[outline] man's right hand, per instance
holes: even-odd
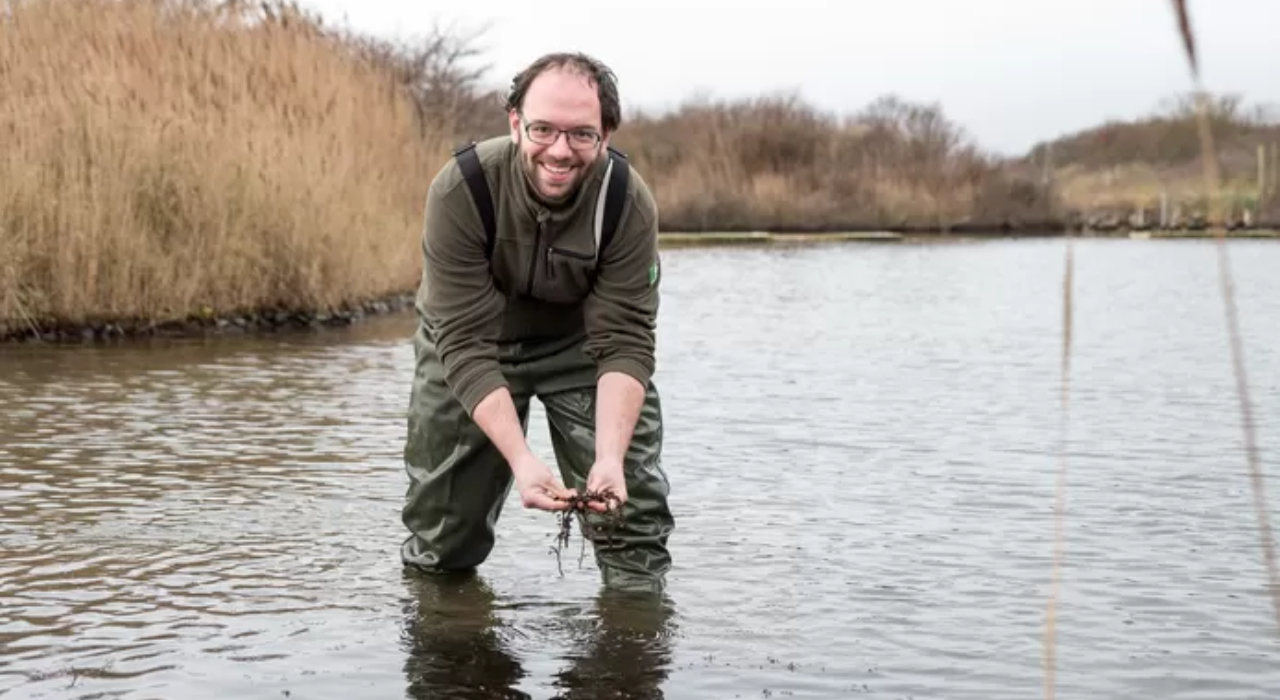
[[[573,490],[562,487],[549,467],[532,455],[528,455],[521,461],[512,465],[513,473],[522,504],[526,508],[548,511],[559,511],[568,509],[568,499],[575,495]]]
[[[567,500],[575,493],[562,487],[549,467],[530,452],[509,391],[506,387],[501,387],[487,394],[476,406],[473,417],[510,465],[524,507],[549,511],[567,510],[568,506]]]

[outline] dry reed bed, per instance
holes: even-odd
[[[183,0],[18,0],[3,3],[10,17],[0,21],[0,155],[0,332],[53,323],[85,324],[120,319],[166,320],[195,314],[224,315],[247,309],[324,307],[401,291],[414,285],[423,182],[440,163],[433,132],[418,129],[412,103],[378,65],[363,60],[308,23]]]

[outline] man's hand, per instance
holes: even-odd
[[[569,506],[568,499],[575,495],[573,490],[562,487],[548,466],[531,454],[511,466],[522,504],[526,508],[548,511],[566,510]]]
[[[599,493],[608,491],[617,497],[617,501],[602,502],[593,500],[586,505],[597,512],[605,512],[612,508],[620,509],[627,499],[627,492],[623,467],[623,463],[615,459],[596,460],[589,473],[586,487],[588,491]]]
[[[599,380],[597,390],[596,429],[596,460],[588,474],[587,489],[596,492],[610,490],[619,500],[615,503],[602,503],[593,501],[587,505],[594,510],[602,512],[611,507],[618,508],[628,500],[623,466],[628,446],[631,441],[636,422],[645,397],[645,388],[632,377],[620,372],[605,372]]]
[[[510,394],[505,386],[491,392],[479,402],[474,412],[474,420],[492,441],[511,467],[523,507],[551,511],[568,509],[567,499],[575,493],[561,486],[548,466],[536,457],[529,449]]]

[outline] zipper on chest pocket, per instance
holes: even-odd
[[[553,255],[559,255],[585,261],[589,261],[593,259],[592,255],[571,251],[549,246],[545,252],[546,276],[550,278],[554,277],[554,266],[552,261]]]

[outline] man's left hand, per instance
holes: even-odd
[[[612,493],[618,499],[605,502],[592,501],[588,503],[588,507],[599,512],[604,512],[611,508],[620,508],[627,501],[627,492],[622,461],[610,460],[597,460],[590,470],[586,486],[587,490],[598,493],[608,491]]]

